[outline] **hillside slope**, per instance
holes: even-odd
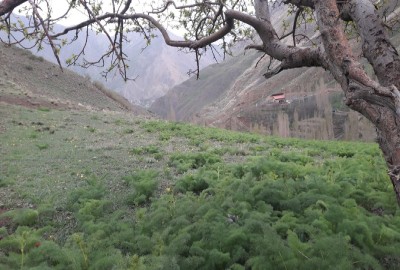
[[[400,214],[378,145],[370,143],[328,142],[280,138],[153,120],[119,111],[85,111],[53,108],[49,110],[37,109],[0,103],[0,269],[59,269],[72,270],[105,269],[171,270],[176,269],[210,270],[231,269],[398,269],[400,264]]]
[[[28,51],[11,46],[6,46],[0,43],[0,60],[2,64],[0,72],[0,102],[25,106],[35,108],[50,108],[86,110],[131,111],[136,114],[150,115],[146,110],[138,106],[129,104],[129,102],[120,96],[106,89],[101,84],[94,84],[88,79],[66,69],[63,71],[56,65],[34,55]]]
[[[199,80],[192,78],[174,87],[164,96],[158,99],[151,105],[150,110],[164,117],[169,120],[178,121],[188,121],[193,115],[201,110],[205,105],[210,104],[219,98],[227,89],[231,88],[233,83],[240,77],[247,68],[256,59],[257,55],[252,53],[246,57],[237,57],[231,58],[219,64],[215,64],[206,68],[201,71]],[[222,72],[224,76],[220,76]]]

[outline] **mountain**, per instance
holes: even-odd
[[[195,70],[196,66],[195,57],[193,53],[188,53],[182,50],[172,47],[167,46],[162,38],[158,36],[152,40],[150,45],[146,48],[146,41],[136,33],[129,33],[129,39],[133,41],[125,48],[129,56],[132,61],[128,64],[133,68],[129,71],[128,76],[136,79],[125,82],[119,78],[106,82],[105,85],[112,89],[116,89],[120,93],[134,103],[140,104],[147,107],[157,98],[165,95],[168,90],[174,86],[181,83],[189,78],[188,71]],[[201,58],[200,68],[203,68],[214,62],[214,61],[208,54]],[[180,38],[175,36],[170,33],[176,40]]]
[[[127,74],[127,77],[135,80],[129,80],[125,82],[119,74],[110,74],[105,79],[101,74],[108,67],[110,59],[106,59],[104,68],[100,63],[87,69],[77,66],[71,66],[70,68],[77,73],[87,75],[93,80],[99,81],[109,88],[121,94],[132,103],[144,106],[148,106],[157,98],[162,96],[172,87],[188,79],[189,78],[188,71],[196,69],[195,57],[193,53],[188,53],[179,49],[167,46],[161,36],[156,36],[151,42],[150,46],[146,45],[147,41],[139,33],[127,33],[127,41],[125,44],[125,52],[129,61],[126,62],[130,67]],[[87,41],[85,34],[81,32],[75,41],[63,47],[60,52],[61,63],[65,66],[66,60],[79,53],[84,46],[86,46],[83,57],[90,62],[96,62],[106,50],[109,45],[108,38],[103,34],[99,34],[89,29]],[[52,62],[57,62],[49,45],[43,44],[43,50],[37,51],[35,47],[31,51],[35,54],[43,57]],[[200,69],[214,62],[213,58],[210,54],[206,54],[201,57]],[[64,38],[72,41],[75,37],[75,32],[69,32]],[[53,32],[60,32],[64,27],[60,25],[56,25]],[[25,47],[31,47],[34,42],[25,40],[24,43]],[[0,36],[3,40],[7,38],[5,32],[0,32]],[[17,17],[26,24],[29,22],[23,17]],[[181,38],[171,33],[171,37],[175,39]],[[20,34],[14,33],[15,37],[20,38]],[[18,20],[14,15],[13,20]]]
[[[219,64],[212,65],[202,70],[199,79],[192,78],[173,88],[163,97],[160,98],[155,101],[150,108],[150,110],[170,120],[179,121],[188,121],[207,104],[211,104],[225,93],[227,89],[230,89],[237,78],[241,76],[246,69],[253,63],[256,58],[256,54],[252,53],[250,55],[243,57],[233,57]]]
[[[366,119],[357,113],[348,109],[342,102],[343,97],[341,89],[330,74],[319,68],[302,68],[285,71],[267,80],[262,76],[266,72],[266,68],[270,63],[270,59],[257,52],[247,52],[238,55],[221,64],[208,67],[201,71],[201,79],[197,81],[193,78],[173,88],[164,96],[154,102],[150,110],[164,118],[170,120],[191,122],[203,125],[225,128],[235,130],[257,132],[285,137],[294,137],[319,139],[373,140],[376,136],[374,128]],[[274,10],[273,21],[279,32],[283,34],[282,21],[287,15],[285,8],[280,7]],[[289,103],[275,104],[270,96],[278,93],[284,93]],[[400,34],[393,36],[393,41],[398,47],[400,44]],[[315,30],[310,25],[304,30],[312,34]],[[358,48],[354,46],[357,55]],[[286,42],[291,42],[290,37]]]

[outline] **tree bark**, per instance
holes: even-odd
[[[2,16],[13,11],[14,8],[28,1],[29,0],[3,0],[0,4],[0,16]]]
[[[378,142],[384,156],[389,169],[389,176],[392,182],[397,201],[400,206],[400,91],[400,61],[396,50],[390,41],[382,23],[373,6],[368,0],[350,0],[346,9],[358,28],[362,41],[364,55],[373,67],[379,82],[375,81],[367,75],[353,55],[344,32],[342,22],[338,19],[341,15],[335,0],[325,0],[323,1],[315,1],[315,8],[317,15],[317,22],[321,32],[323,44],[327,55],[329,69],[335,78],[341,85],[346,97],[346,104],[366,117],[374,124],[377,130]]]

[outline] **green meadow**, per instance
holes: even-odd
[[[3,104],[0,108],[0,269],[199,269],[254,269],[400,269],[400,214],[378,145],[371,143],[316,141],[271,137],[155,120],[126,113],[109,111],[103,112],[27,108]]]

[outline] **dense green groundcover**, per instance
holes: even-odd
[[[51,205],[38,203],[35,209],[17,209],[1,214],[3,226],[0,230],[0,269],[205,269],[388,269],[400,269],[400,215],[379,149],[374,144],[289,140],[194,127],[187,125],[152,121],[139,123],[144,132],[153,133],[157,131],[159,143],[133,149],[125,155],[146,155],[165,162],[151,168],[139,170],[117,179],[127,192],[121,207],[108,196],[111,192],[102,175],[91,172],[83,184],[72,190],[65,191],[66,203],[55,210]],[[54,239],[55,232],[60,229],[54,219],[57,211],[63,211],[73,222],[64,239]],[[192,150],[168,153],[162,143],[177,137],[186,139]]]

